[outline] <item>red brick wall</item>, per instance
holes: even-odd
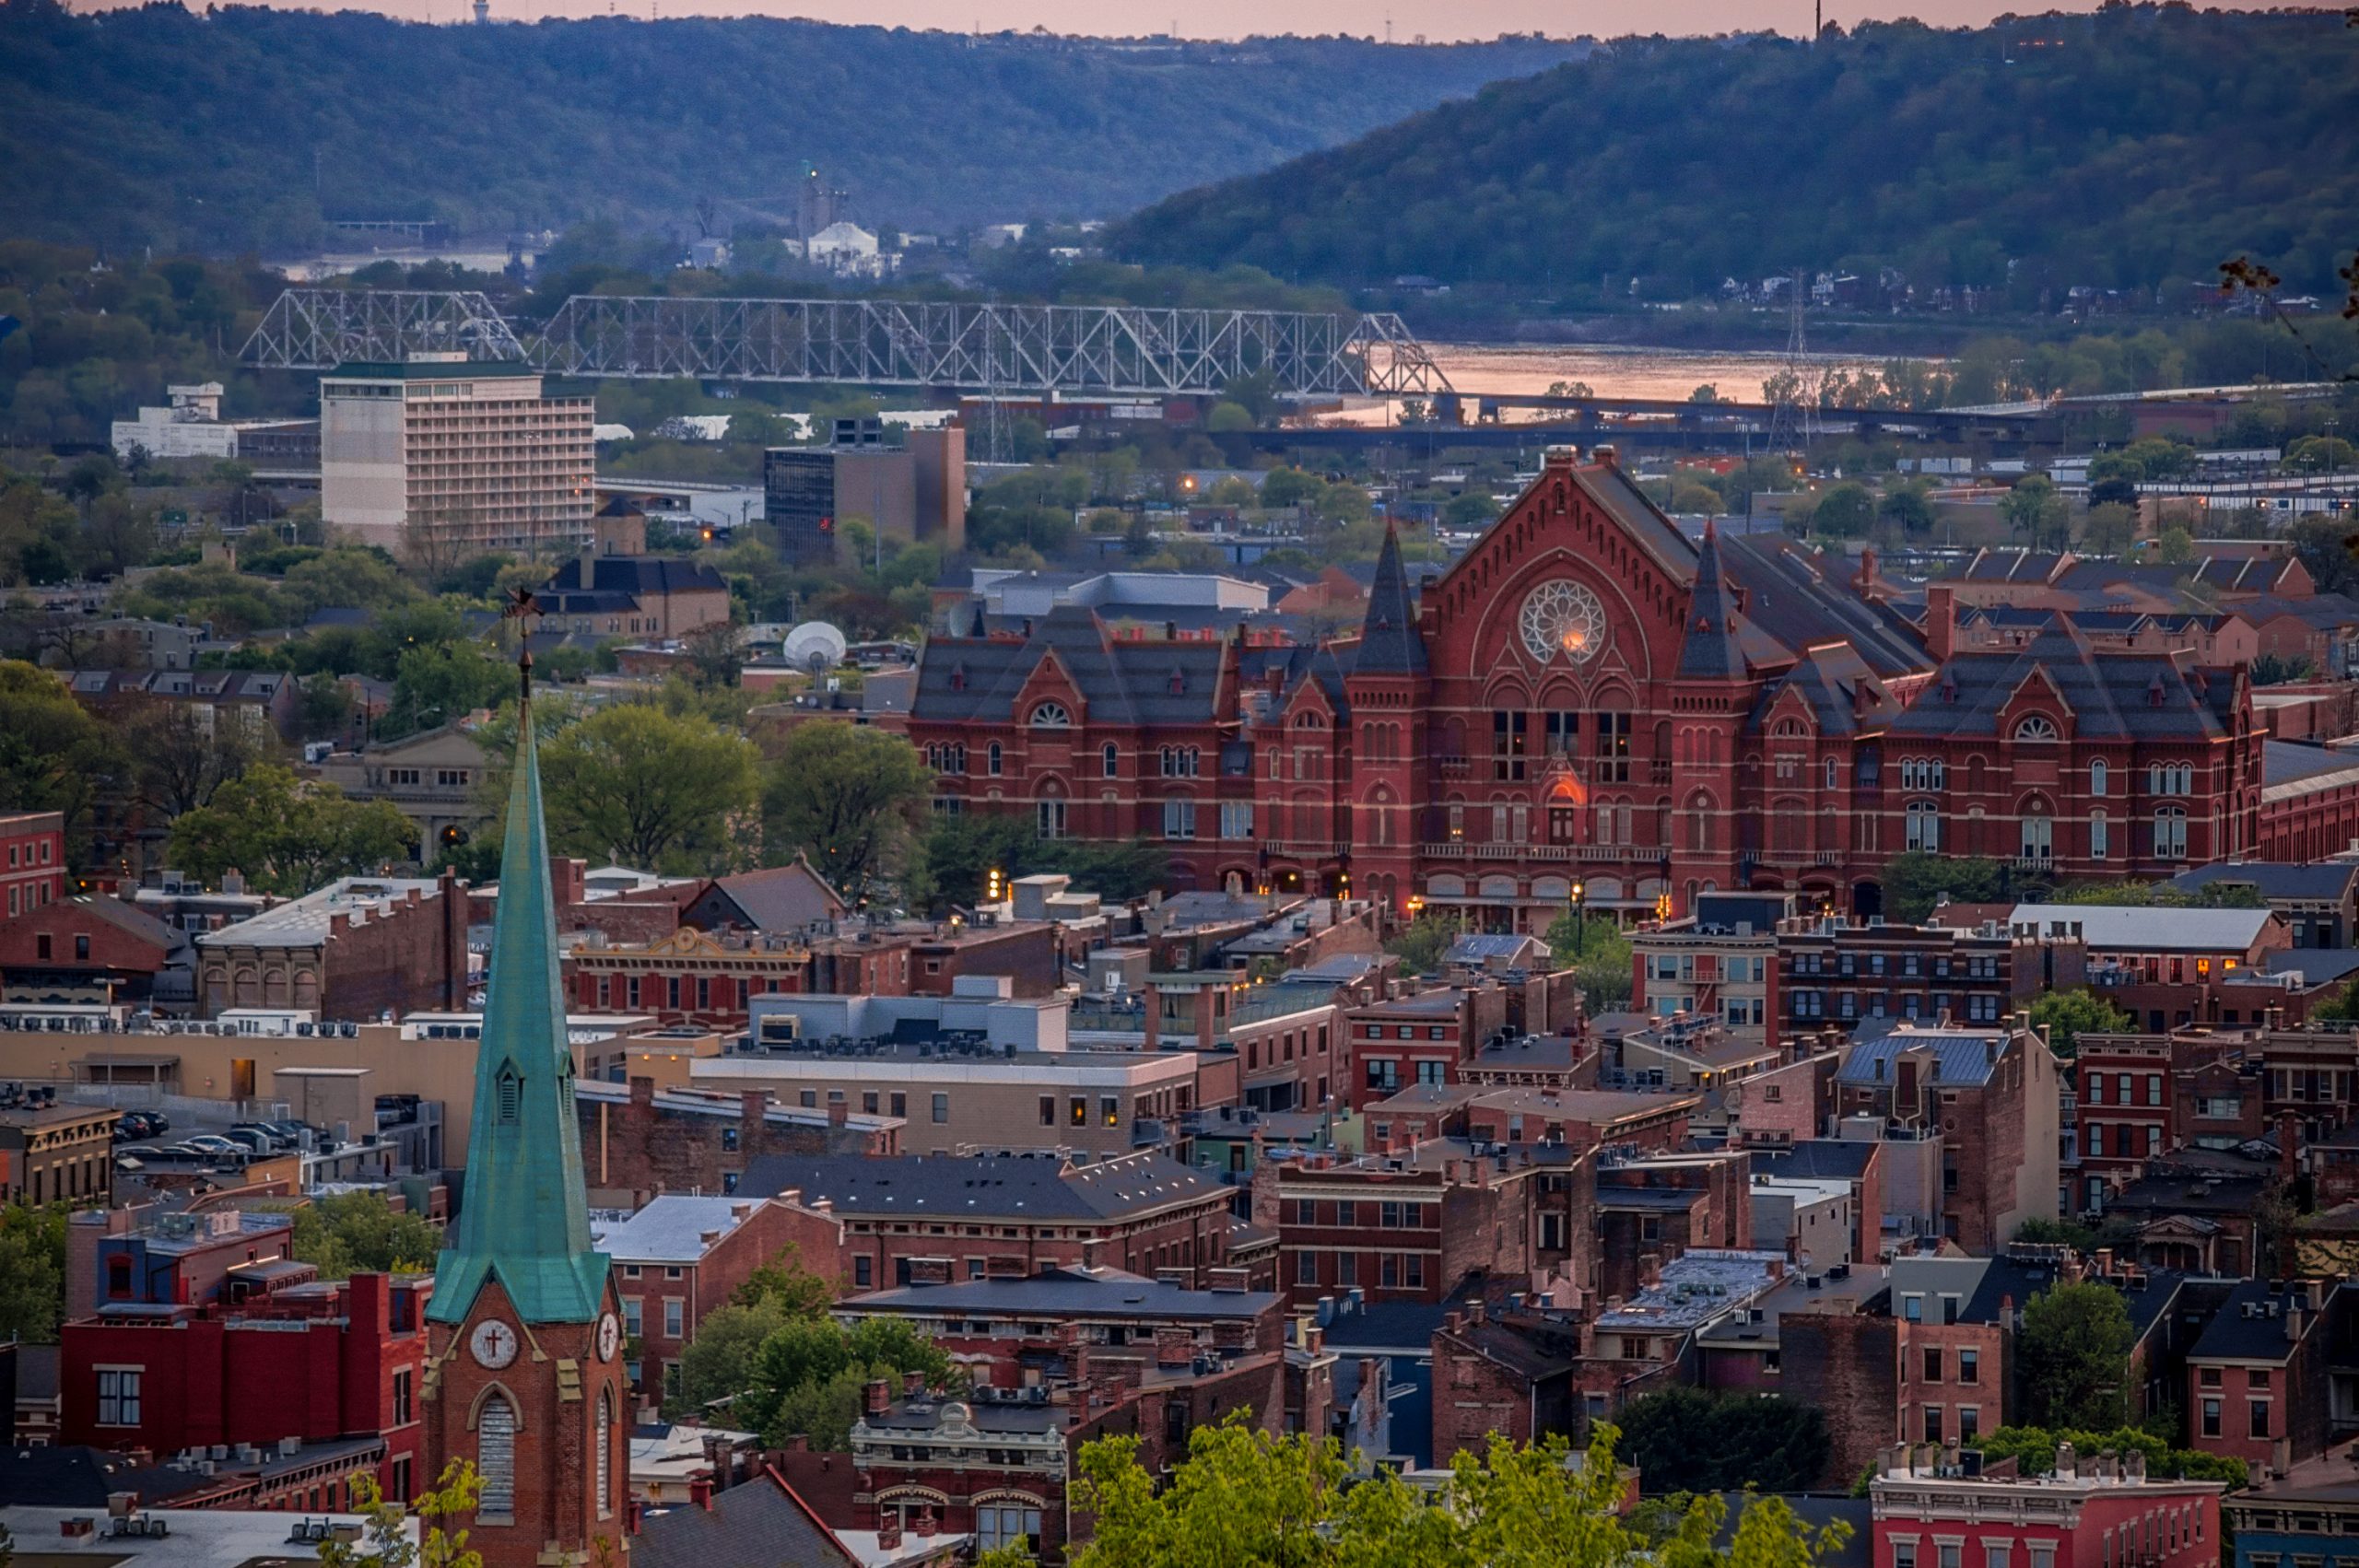
[[[826,1213],[766,1199],[747,1199],[748,1216],[722,1235],[698,1263],[680,1266],[681,1279],[668,1279],[665,1265],[615,1260],[617,1296],[640,1302],[641,1394],[656,1398],[663,1387],[662,1368],[679,1358],[708,1314],[728,1304],[732,1295],[758,1269],[777,1261],[791,1249],[792,1265],[838,1282],[848,1274],[842,1258],[843,1226]],[[665,1299],[682,1300],[683,1332],[675,1337],[665,1332]]]
[[[1782,1313],[1778,1323],[1780,1366],[1775,1389],[1788,1399],[1820,1410],[1826,1419],[1832,1441],[1827,1468],[1819,1479],[1820,1487],[1846,1490],[1895,1438],[1898,1400],[1899,1321],[1890,1316],[1823,1313]]]
[[[661,1108],[654,1101],[652,1079],[632,1078],[628,1101],[621,1103],[584,1096],[576,1098],[586,1174],[592,1188],[648,1196],[666,1192],[725,1193],[750,1160],[764,1154],[890,1153],[890,1134],[841,1126],[818,1127],[767,1120],[768,1095],[752,1090],[740,1096],[740,1115],[734,1118]]]
[[[0,815],[0,919],[63,899],[65,894],[63,816],[53,812]]]

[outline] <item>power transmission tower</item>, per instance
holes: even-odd
[[[1807,290],[1804,268],[1793,267],[1789,275],[1790,330],[1784,365],[1774,384],[1777,388],[1768,439],[1773,450],[1809,442],[1818,435],[1818,391],[1816,376],[1808,354],[1806,327]]]

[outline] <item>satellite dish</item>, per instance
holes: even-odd
[[[813,620],[794,626],[786,637],[782,652],[788,663],[818,675],[839,666],[844,659],[848,645],[843,634],[831,624]]]

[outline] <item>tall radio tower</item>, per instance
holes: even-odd
[[[1790,331],[1783,369],[1778,379],[1769,437],[1773,449],[1808,442],[1818,435],[1816,375],[1808,356],[1806,328],[1807,287],[1805,269],[1798,266],[1789,269]]]

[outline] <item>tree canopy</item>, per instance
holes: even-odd
[[[173,822],[169,844],[173,863],[211,884],[229,870],[238,870],[256,891],[298,897],[337,877],[367,873],[393,862],[406,862],[417,837],[416,826],[388,802],[353,802],[335,786],[300,779],[282,764],[264,763],[217,787],[208,804],[186,813]]]
[[[2025,1307],[2016,1350],[2027,1413],[2034,1424],[2107,1430],[2127,1424],[2130,1391],[2129,1356],[2135,1334],[2119,1290],[2099,1281],[2057,1284],[2032,1296]]]
[[[1191,1432],[1186,1454],[1164,1486],[1138,1459],[1136,1437],[1114,1434],[1085,1444],[1078,1457],[1074,1506],[1093,1516],[1094,1535],[1072,1558],[1074,1568],[1373,1568],[1413,1562],[1422,1568],[1620,1568],[1645,1560],[1665,1568],[1809,1568],[1848,1538],[1845,1526],[1813,1531],[1774,1496],[1751,1499],[1723,1546],[1728,1509],[1718,1498],[1700,1498],[1655,1520],[1624,1516],[1624,1475],[1616,1462],[1614,1428],[1602,1426],[1586,1452],[1569,1452],[1561,1437],[1523,1447],[1494,1435],[1485,1451],[1461,1450],[1438,1492],[1429,1493],[1389,1471],[1356,1478],[1335,1440],[1264,1432],[1238,1413]]]
[[[605,708],[544,738],[539,750],[551,849],[603,861],[613,858],[637,868],[677,873],[715,873],[743,864],[745,829],[758,801],[757,753],[750,742],[700,714],[673,714],[653,704],[632,701]]]
[[[383,1196],[374,1191],[358,1190],[321,1198],[294,1210],[294,1257],[318,1267],[322,1279],[344,1279],[356,1272],[427,1271],[433,1268],[443,1240],[440,1230],[417,1213],[394,1211]]]
[[[467,233],[501,233],[566,214],[595,214],[648,229],[688,219],[701,199],[796,189],[813,167],[856,194],[863,222],[939,227],[1037,216],[1094,216],[1346,139],[1406,112],[1579,54],[1584,46],[1528,37],[1410,49],[1354,38],[1271,38],[1139,52],[1070,38],[845,26],[765,18],[553,20],[501,29],[425,28],[378,14],[153,7],[103,22],[54,5],[0,6],[0,93],[17,110],[0,144],[0,203],[18,234],[101,243],[117,252],[185,246],[249,254],[322,241],[324,219],[352,214],[439,218]],[[693,80],[737,112],[651,123],[621,98],[579,91],[583,81]],[[301,94],[246,91],[258,80],[304,81]],[[1023,170],[1022,195],[1012,210],[1004,177]]]
[[[1117,227],[1110,239],[1119,254],[1166,262],[1242,261],[1287,276],[1360,286],[1414,273],[1450,282],[1565,287],[1601,277],[1672,298],[1716,289],[1723,278],[1755,279],[1797,263],[1863,273],[1891,264],[1918,285],[2004,287],[2025,302],[2072,283],[2144,288],[2173,280],[2215,282],[2220,262],[2250,252],[2303,288],[2339,293],[2332,272],[2359,231],[2359,182],[2341,114],[2354,53],[2335,13],[2224,13],[2141,3],[2038,19],[2044,48],[2013,47],[2023,24],[2008,18],[1986,29],[1938,29],[1910,19],[1831,29],[1814,43],[1774,36],[1622,39],[1585,59],[1484,91],[1279,169],[1173,196]],[[2187,146],[2266,145],[2275,167],[2303,171],[2298,179],[2255,184],[2228,170],[2190,168]],[[1763,104],[1808,105],[1808,111],[1759,112]]]
[[[767,858],[781,861],[800,852],[849,901],[857,906],[901,886],[922,853],[921,828],[934,776],[907,739],[874,728],[825,720],[800,724],[791,731],[768,771],[761,795]]]
[[[1650,1493],[1732,1492],[1753,1487],[1771,1492],[1808,1491],[1819,1483],[1833,1447],[1824,1413],[1815,1407],[1780,1398],[1675,1387],[1635,1400],[1623,1413],[1621,1457],[1638,1469],[1642,1487]]]

